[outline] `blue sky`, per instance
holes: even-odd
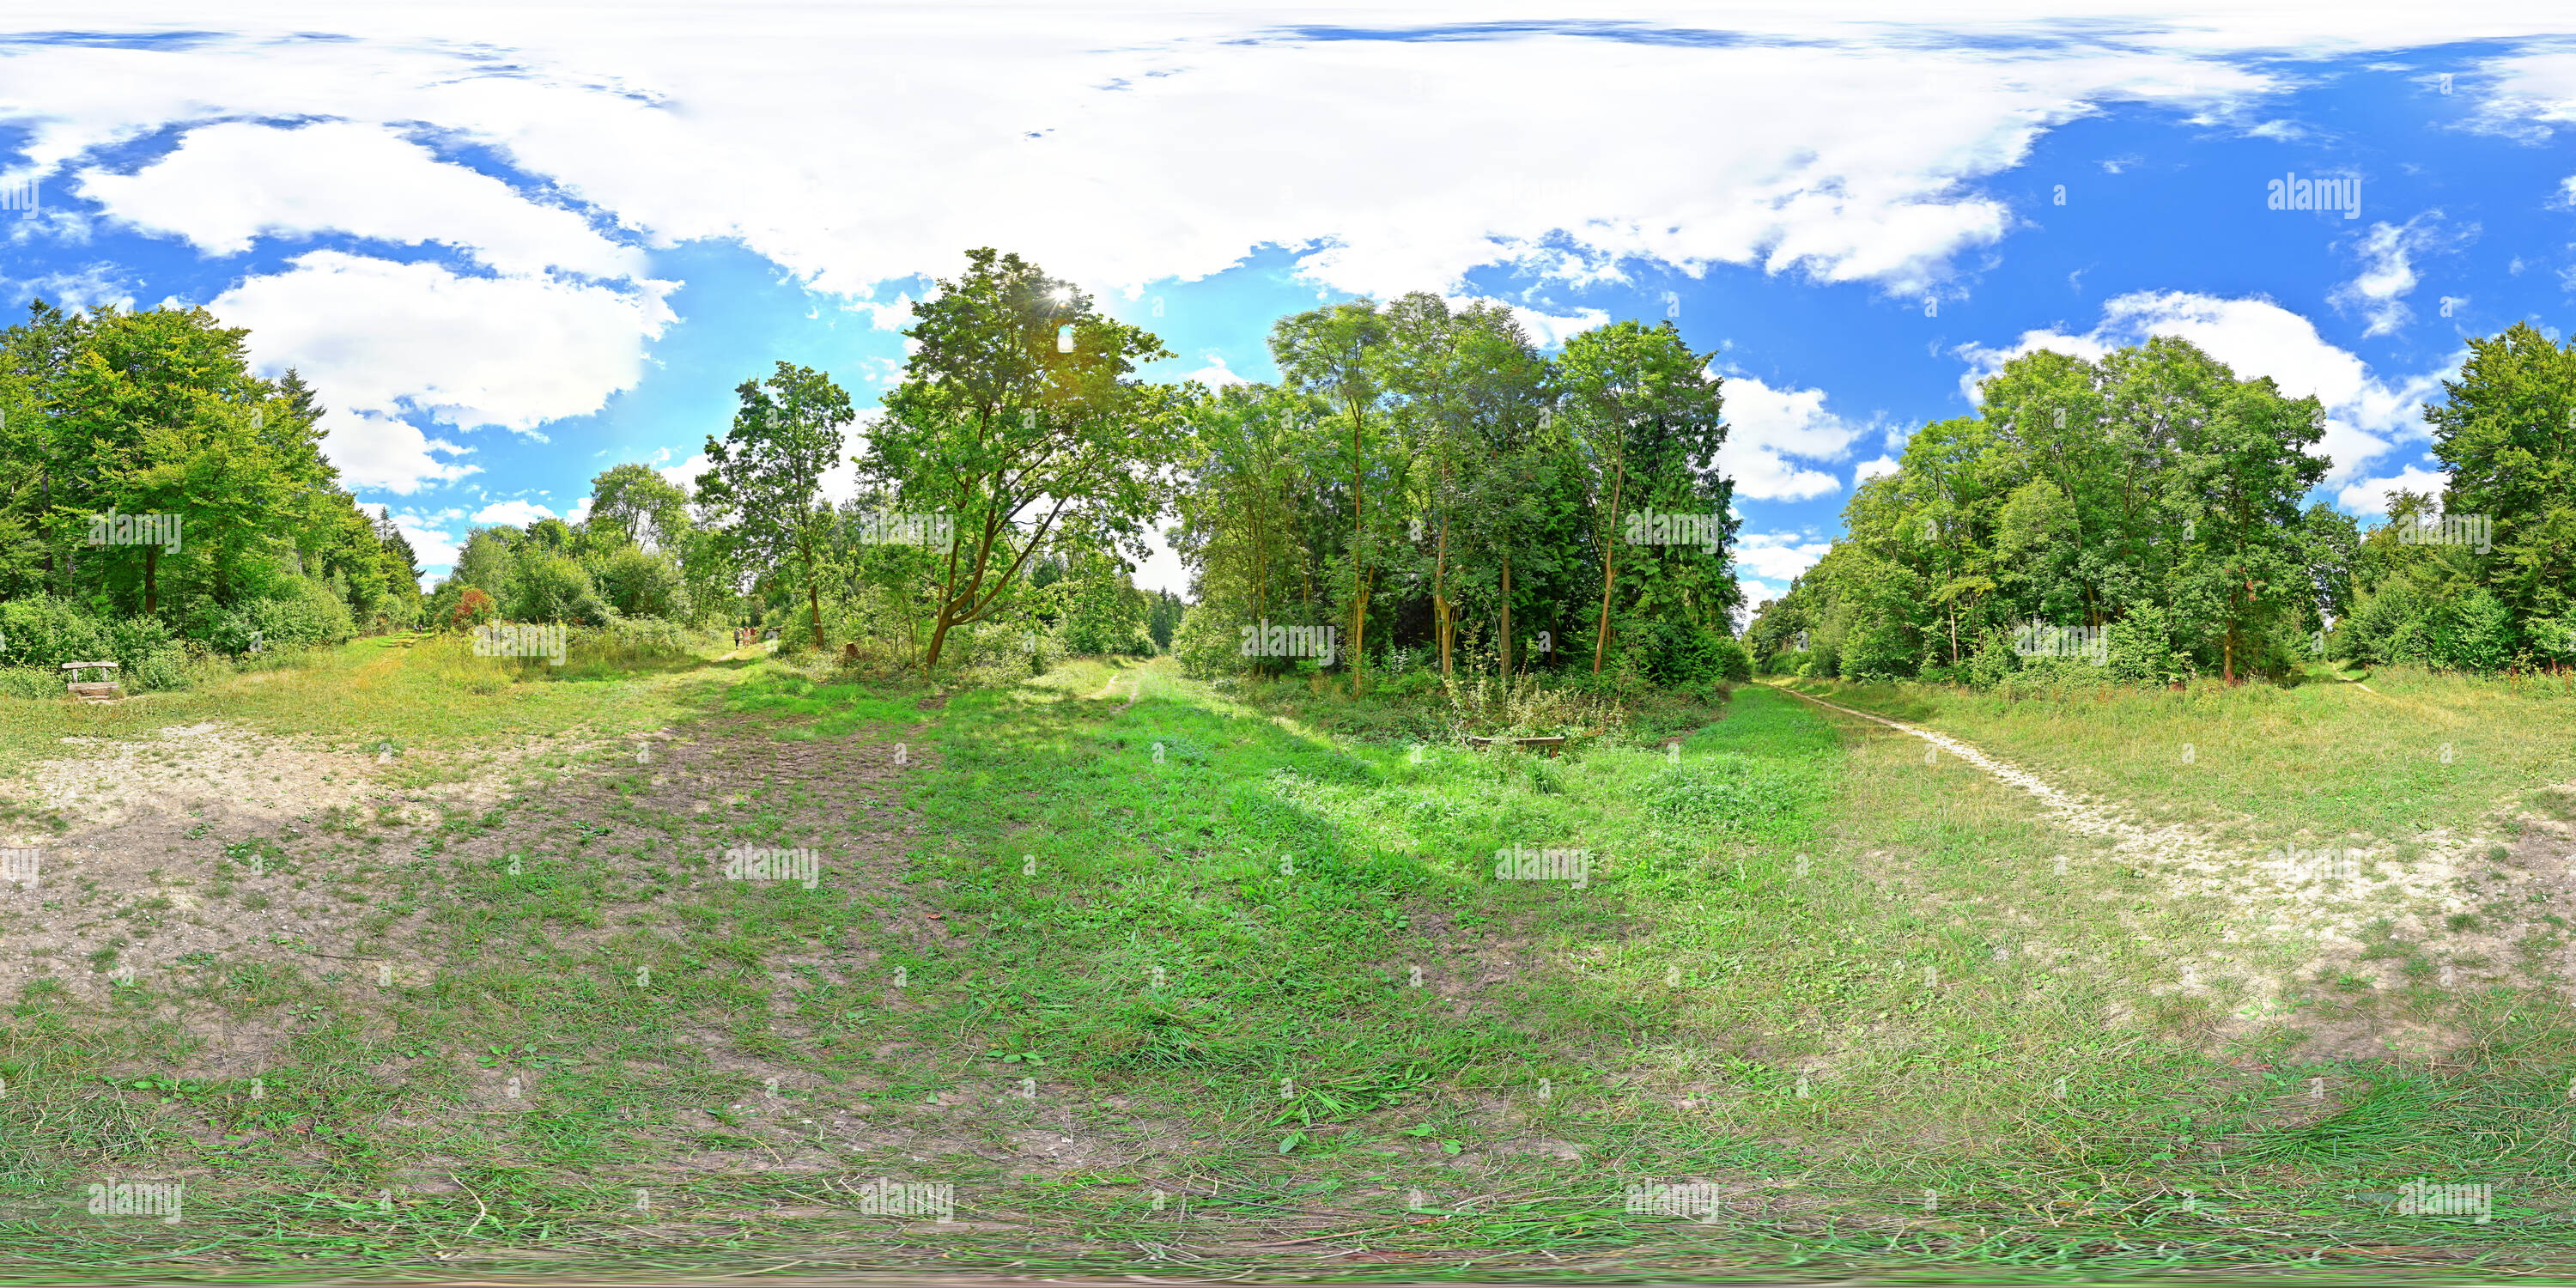
[[[2318,497],[2370,517],[2392,487],[2439,488],[2418,412],[2475,336],[2527,319],[2555,337],[2576,279],[2576,44],[2537,6],[2339,6],[2323,11],[1982,5],[1954,22],[1925,6],[1583,10],[1216,7],[1181,15],[1001,6],[637,9],[613,25],[547,5],[364,8],[250,4],[219,17],[169,6],[20,7],[0,26],[0,183],[36,186],[35,217],[0,211],[0,303],[198,303],[247,328],[262,368],[299,367],[331,407],[329,451],[365,504],[389,508],[437,574],[473,524],[580,514],[592,475],[627,460],[690,475],[705,438],[727,424],[734,385],[783,359],[828,369],[865,404],[894,377],[908,305],[977,244],[1020,250],[1166,339],[1169,377],[1270,379],[1269,322],[1319,300],[1420,290],[1509,301],[1543,342],[1617,316],[1671,317],[1725,378],[1751,598],[1780,592],[1837,534],[1842,504],[1922,423],[1970,411],[1973,378],[2034,346],[2090,352],[2170,332],[2327,405],[2332,472]],[[2355,213],[2266,209],[2269,179],[2359,180]],[[1159,553],[1139,581],[1184,590],[1179,566]]]

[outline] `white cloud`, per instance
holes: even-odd
[[[579,500],[574,507],[565,517],[567,525],[578,526],[585,524],[590,516],[596,497],[586,495]]]
[[[27,123],[31,165],[47,175],[102,148],[193,125],[177,151],[130,176],[84,171],[114,215],[218,245],[330,228],[400,241],[459,238],[490,263],[629,271],[625,254],[566,211],[519,195],[542,187],[657,246],[732,238],[826,290],[869,301],[878,283],[955,270],[960,246],[1011,246],[1073,280],[1126,283],[1206,277],[1266,245],[1291,248],[1311,281],[1376,294],[1455,287],[1478,267],[1524,267],[1573,281],[1616,281],[1632,259],[1698,270],[1726,263],[1911,292],[1950,276],[1949,260],[1999,241],[2013,219],[1978,183],[2020,162],[2046,130],[2124,100],[2212,112],[2280,85],[2256,65],[2222,57],[2237,29],[2178,20],[2103,43],[2065,39],[2054,5],[1983,15],[1974,33],[1942,33],[1899,6],[1822,18],[1789,9],[1728,14],[1729,42],[1635,39],[1594,26],[1537,23],[1461,39],[1307,39],[1308,12],[1237,5],[1185,11],[1015,10],[1005,32],[981,9],[667,7],[602,25],[590,11],[542,3],[452,11],[273,3],[235,12],[217,35],[194,12],[127,0],[122,22],[183,26],[187,42],[47,43],[11,47],[0,116]],[[517,168],[527,184],[493,181],[405,141],[430,134]],[[1392,33],[1467,11],[1371,14]],[[261,191],[190,190],[232,165]],[[900,324],[900,301],[867,307],[876,325]],[[61,19],[87,31],[110,17],[66,8]],[[1676,9],[1666,21],[1705,29],[1707,14]],[[295,130],[254,122],[321,120]]]
[[[2402,226],[2378,223],[2359,239],[2356,249],[2363,260],[2363,270],[2353,281],[2338,286],[2328,299],[2340,308],[2359,310],[2369,321],[2365,338],[2394,332],[2413,319],[2411,310],[2402,300],[2419,284],[2412,257],[2430,251],[2442,251],[2475,234],[2474,225],[2455,235],[2443,233],[2439,209],[2415,216]]]
[[[80,172],[79,195],[102,204],[107,217],[152,233],[181,236],[208,254],[241,255],[260,237],[307,238],[327,232],[412,245],[436,242],[458,248],[504,273],[538,274],[552,268],[607,278],[640,276],[643,254],[604,239],[578,213],[529,201],[499,180],[446,161],[383,126],[330,121],[294,129],[230,121],[189,131],[171,153],[127,176],[96,168]]]
[[[1809,534],[1779,532],[1763,533],[1746,530],[1739,533],[1733,557],[1739,569],[1746,569],[1764,580],[1784,585],[1815,565],[1831,547],[1831,541],[1815,539]]]
[[[1865,429],[1848,424],[1823,408],[1825,393],[1817,389],[1773,389],[1757,378],[1732,374],[1723,380],[1724,414],[1730,431],[1718,455],[1719,465],[1734,482],[1737,496],[1757,500],[1802,500],[1840,490],[1841,482],[1833,473],[1795,463],[1791,458],[1820,462],[1840,461]]]
[[[459,516],[453,511],[428,514],[413,511],[392,511],[393,521],[412,546],[419,565],[426,574],[434,570],[452,568],[462,546],[462,536],[448,530],[447,525]]]
[[[699,477],[712,466],[708,456],[702,452],[690,457],[677,466],[657,467],[655,472],[662,476],[665,480],[694,494]]]
[[[291,364],[330,396],[334,460],[365,462],[362,484],[406,494],[428,481],[452,481],[460,471],[428,461],[417,431],[392,418],[414,409],[461,428],[494,425],[529,433],[546,420],[598,411],[610,394],[632,386],[642,377],[641,341],[658,336],[673,318],[662,299],[667,283],[651,283],[632,291],[547,278],[461,277],[434,263],[401,264],[319,250],[296,258],[287,272],[249,278],[207,306],[228,324],[248,327],[253,362],[271,374]]]
[[[2363,517],[2383,516],[2388,512],[2391,493],[2399,490],[2430,494],[2438,499],[2448,488],[2448,475],[2411,465],[2392,476],[2357,481],[2343,488],[2337,495],[2337,503],[2348,512]]]
[[[1892,455],[1883,455],[1860,463],[1855,468],[1853,485],[1856,489],[1860,484],[1874,478],[1900,473],[1900,460]]]
[[[487,505],[473,515],[472,523],[483,526],[506,525],[523,528],[540,520],[557,517],[550,508],[521,499],[512,499]]]
[[[2033,330],[2001,348],[1962,345],[1957,352],[1970,363],[1960,384],[1972,399],[1978,382],[2015,356],[2043,348],[2096,360],[2114,348],[2141,343],[2153,335],[2172,335],[2188,340],[2244,378],[2271,376],[2287,397],[2317,396],[2326,414],[2325,433],[2316,453],[2332,462],[2328,483],[2344,483],[2399,441],[2425,437],[2419,409],[2457,365],[2417,376],[2384,381],[2357,355],[2324,341],[2309,320],[2263,298],[2228,299],[2179,291],[2131,293],[2105,302],[2102,324],[2082,335]]]
[[[474,449],[443,439],[432,439],[410,423],[383,414],[332,407],[323,418],[325,456],[340,470],[344,484],[353,489],[378,490],[409,496],[427,485],[452,483],[479,472],[481,467],[450,460],[440,460],[431,453],[461,457]]]
[[[131,311],[136,303],[124,269],[108,264],[91,264],[75,270],[53,272],[22,280],[0,277],[0,287],[7,287],[14,304],[23,305],[38,298],[68,309],[95,310],[105,305]]]
[[[1232,371],[1226,364],[1224,357],[1215,351],[1209,351],[1206,355],[1207,365],[1184,376],[1184,380],[1195,380],[1211,389],[1217,389],[1229,385],[1254,383]]]
[[[1806,533],[1740,531],[1733,553],[1734,566],[1745,598],[1746,612],[1738,614],[1738,629],[1749,619],[1750,609],[1766,599],[1778,599],[1787,593],[1791,582],[1811,568],[1831,549],[1831,541],[1816,539]]]

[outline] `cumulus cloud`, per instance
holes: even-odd
[[[1853,484],[1854,488],[1873,478],[1900,473],[1900,460],[1892,455],[1882,455],[1867,461],[1861,462],[1855,468]]]
[[[258,238],[306,239],[326,232],[410,245],[442,242],[506,273],[539,274],[553,268],[610,279],[641,275],[642,253],[603,238],[578,213],[530,201],[501,181],[441,158],[385,126],[334,121],[291,128],[228,121],[188,131],[169,154],[127,175],[93,167],[80,173],[78,193],[102,206],[105,216],[151,233],[182,237],[207,254],[240,255]]]
[[[481,467],[450,459],[470,453],[474,449],[443,439],[432,439],[415,426],[395,417],[367,411],[353,411],[334,407],[323,418],[325,456],[341,471],[344,483],[352,488],[383,491],[409,496],[427,486],[449,484],[479,472]]]
[[[486,505],[472,516],[472,523],[485,526],[505,525],[523,528],[541,520],[558,517],[550,508],[522,499],[512,499]]]
[[[1848,423],[1824,408],[1825,393],[1818,389],[1774,389],[1752,376],[1732,375],[1723,381],[1724,411],[1730,432],[1717,457],[1722,470],[1734,480],[1736,496],[1754,500],[1802,500],[1840,490],[1841,482],[1834,474],[1797,461],[1830,462],[1842,460],[1865,429]]]
[[[454,511],[430,513],[393,510],[386,506],[396,527],[411,544],[419,565],[426,576],[437,570],[451,569],[461,549],[463,537],[449,527],[460,515]]]
[[[694,494],[699,477],[711,467],[711,460],[702,452],[690,457],[677,466],[657,467],[655,471],[667,481]]]
[[[315,251],[296,258],[286,272],[248,278],[212,301],[208,308],[229,324],[248,327],[253,362],[271,374],[291,365],[331,396],[331,453],[355,481],[401,494],[472,471],[428,456],[429,449],[464,450],[430,441],[398,417],[416,412],[461,428],[495,425],[530,434],[545,421],[597,411],[612,393],[633,386],[642,376],[641,342],[659,335],[673,318],[662,300],[666,282],[622,289],[545,277],[465,277],[433,263],[400,264],[333,251]]]
[[[1749,530],[1740,531],[1733,553],[1734,566],[1745,598],[1747,612],[1739,614],[1739,628],[1752,607],[1767,599],[1776,599],[1786,594],[1791,582],[1816,564],[1831,549],[1831,541],[1816,538],[1810,534],[1785,532],[1756,532]]]
[[[2012,217],[1978,182],[2019,162],[2042,132],[2121,100],[2203,109],[2277,88],[2264,71],[2194,48],[2200,33],[2037,47],[1871,22],[1775,13],[1729,15],[1731,33],[1768,29],[1788,39],[1654,40],[1601,24],[1512,24],[1432,42],[1408,38],[1433,12],[1377,14],[1385,39],[1308,39],[1300,12],[1221,6],[1189,12],[1017,11],[1005,40],[974,10],[770,9],[661,8],[602,27],[588,13],[539,4],[477,11],[471,46],[438,13],[395,9],[266,10],[182,43],[60,42],[13,47],[0,114],[30,123],[26,155],[40,174],[183,124],[177,149],[131,174],[81,171],[111,216],[218,247],[327,229],[407,242],[447,240],[503,270],[631,271],[623,250],[537,191],[596,212],[650,246],[733,238],[824,290],[872,302],[877,284],[952,269],[960,245],[1013,246],[1075,280],[1123,285],[1217,273],[1265,245],[1290,248],[1309,281],[1354,293],[1454,288],[1474,269],[1505,266],[1573,282],[1622,280],[1622,263],[1647,260],[1696,272],[1720,263],[1912,292],[1949,276],[1951,258],[2001,239]],[[438,159],[421,139],[511,165],[526,181],[512,185]],[[902,122],[902,128],[812,129],[818,110],[841,122]],[[868,307],[877,326],[900,325],[902,299]]]
[[[1974,399],[1978,383],[2013,357],[2044,348],[2096,360],[2114,348],[2141,343],[2155,334],[2187,339],[2244,378],[2271,376],[2287,397],[2317,396],[2326,414],[2325,435],[2316,452],[2333,463],[2327,481],[2344,484],[2371,461],[2387,454],[2397,441],[2424,437],[2419,409],[2457,365],[2421,375],[2387,379],[2375,375],[2359,356],[2325,341],[2308,319],[2263,298],[2230,299],[2178,291],[2132,293],[2106,301],[2100,326],[2080,336],[2034,329],[2004,347],[1965,345],[1956,350],[1969,364],[1961,380],[1963,392]]]
[[[1210,351],[1205,354],[1207,365],[1187,374],[1183,379],[1197,381],[1211,389],[1217,389],[1229,385],[1255,383],[1230,370],[1220,352]]]
[[[2395,475],[2356,481],[2340,490],[2337,496],[2337,504],[2350,513],[2364,517],[2382,516],[2389,513],[2391,494],[2400,491],[2428,494],[2438,499],[2448,487],[2448,475],[2410,465]]]
[[[37,298],[69,309],[94,310],[106,305],[131,311],[136,302],[124,270],[109,264],[92,264],[76,269],[44,274],[23,280],[0,276],[0,290],[5,290],[13,303],[22,306]]]

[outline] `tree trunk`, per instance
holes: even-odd
[[[144,548],[146,555],[146,615],[157,615],[157,558],[159,547],[147,544]]]
[[[1503,677],[1508,682],[1512,672],[1511,583],[1511,558],[1506,550],[1502,563],[1502,595],[1500,617],[1500,632],[1498,642],[1499,660]]]
[[[1606,648],[1607,618],[1615,576],[1614,555],[1617,533],[1618,511],[1624,480],[1624,458],[1614,471],[1614,488],[1605,536],[1603,585],[1599,620],[1596,632],[1594,675],[1600,674]]]
[[[809,579],[808,588],[812,627],[815,648],[819,651],[826,649],[826,643],[819,611],[819,592],[813,581]]]

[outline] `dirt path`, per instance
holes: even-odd
[[[2420,926],[2468,908],[2453,877],[2468,846],[2434,850],[2412,864],[2353,851],[2300,851],[2338,855],[2324,863],[2293,864],[2222,843],[2186,825],[2146,826],[2118,803],[2062,790],[2039,776],[1944,733],[1827,701],[1777,684],[1767,686],[1815,705],[1922,741],[2035,798],[2052,824],[2070,834],[2102,843],[2085,861],[2135,869],[2164,885],[2168,899],[2208,898],[2225,910],[2214,930],[2217,942],[2185,957],[2194,971],[2177,973],[2184,983],[2151,991],[2202,992],[2215,977],[2233,976],[2249,999],[2236,1012],[2243,1022],[2275,1014],[2287,986],[2301,980],[2317,984],[2364,961],[2366,926],[2376,918],[2400,914]],[[2507,941],[2473,944],[2458,936],[2453,952],[2475,948],[2492,963],[2511,959]],[[2246,950],[2267,944],[2285,955],[2266,962]]]

